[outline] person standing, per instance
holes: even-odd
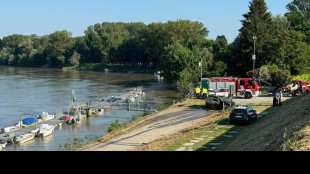
[[[203,88],[203,98],[207,98],[207,93],[209,91],[205,88]]]
[[[200,96],[201,89],[197,86],[196,91],[196,97],[199,98]]]
[[[274,107],[279,106],[279,102],[280,98],[279,90],[275,89],[274,92],[273,97],[274,97],[273,101],[273,105]]]
[[[282,103],[283,93],[282,89],[279,89],[280,98],[279,99],[279,106],[282,106]]]

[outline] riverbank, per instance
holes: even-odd
[[[178,132],[192,125],[192,124],[196,124],[205,120],[210,120],[214,118],[214,114],[208,113],[203,109],[201,107],[204,100],[189,99],[183,102],[181,102],[160,112],[155,113],[140,119],[136,121],[117,131],[111,132],[98,140],[92,142],[86,145],[78,150],[87,151],[123,151],[132,150],[143,145],[143,144],[147,144],[160,138],[163,136],[170,135]]]
[[[245,125],[228,125],[228,118],[232,108],[228,109],[223,113],[220,111],[210,111],[202,113],[205,102],[204,100],[190,99],[182,103],[178,103],[175,107],[166,109],[163,113],[157,113],[142,119],[123,129],[118,132],[115,132],[89,144],[80,150],[91,151],[111,150],[150,151],[247,151],[267,151],[290,150],[301,150],[310,149],[307,144],[310,140],[306,138],[309,137],[308,131],[310,127],[309,116],[309,107],[310,95],[309,94],[293,98],[287,98],[282,107],[272,107],[272,102],[267,95],[257,98],[257,103],[248,104],[255,109],[259,115],[258,121],[249,126]],[[185,118],[187,124],[173,133],[174,124],[171,124],[181,119],[177,115],[188,114],[184,111],[192,111],[189,117]],[[188,118],[199,116],[193,121]],[[172,120],[167,119],[169,116]],[[119,148],[122,146],[126,148]]]

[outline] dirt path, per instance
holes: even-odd
[[[186,110],[176,111],[164,112],[161,114],[140,124],[140,126],[136,126],[137,128],[123,135],[118,136],[109,140],[105,142],[97,142],[93,144],[89,145],[82,149],[84,151],[125,151],[132,150],[137,147],[141,146],[145,143],[149,143],[164,136],[176,133],[190,126],[194,123],[194,124],[199,122],[209,116],[205,110],[201,109],[184,109]]]

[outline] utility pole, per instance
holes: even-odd
[[[199,61],[199,66],[201,69],[201,89],[202,87],[202,58],[200,62]]]
[[[252,58],[253,60],[253,80],[255,77],[255,67],[256,53],[256,43],[257,37],[255,36],[253,36],[254,44],[254,54]]]

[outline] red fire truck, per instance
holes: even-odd
[[[229,92],[231,96],[238,97],[243,97],[247,99],[250,99],[255,96],[258,96],[260,92],[259,91],[259,87],[256,83],[254,79],[250,78],[246,78],[218,77],[214,77],[212,78],[207,78],[203,79],[203,88],[207,88],[210,94],[215,94],[222,89],[228,89]]]

